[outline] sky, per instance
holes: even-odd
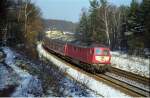
[[[41,9],[42,17],[46,19],[54,19],[63,20],[75,22],[78,22],[81,14],[81,10],[82,8],[86,8],[88,9],[90,5],[89,4],[89,0],[32,0],[33,4],[34,3]],[[113,4],[118,6],[123,4],[124,5],[129,5],[131,1],[132,0],[109,0],[107,1]]]

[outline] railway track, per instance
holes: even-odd
[[[129,79],[143,84],[150,86],[150,78],[144,77],[133,73],[122,70],[117,68],[111,67],[111,72],[118,75]]]
[[[133,84],[130,84],[123,81],[119,79],[117,79],[111,76],[112,75],[104,74],[96,74],[96,75],[86,72],[81,69],[77,67],[73,64],[69,64],[71,63],[67,61],[63,58],[61,58],[61,62],[62,60],[64,64],[65,61],[66,65],[67,65],[83,73],[88,75],[88,76],[92,77],[96,80],[104,83],[109,85],[110,86],[119,90],[122,92],[123,92],[134,97],[149,97],[150,95],[150,91],[144,89],[139,87],[137,87]],[[126,75],[123,74],[127,74],[121,70],[119,70],[116,68],[117,69],[113,68],[112,69],[112,73],[119,75],[123,77],[125,77],[132,80],[137,81],[140,83],[143,83],[150,84],[148,83],[149,79],[146,79],[146,83],[144,79],[145,78],[140,78],[136,79],[136,77],[141,77],[139,76],[135,76],[132,74],[131,76],[131,73],[129,73]],[[60,56],[56,56],[53,52],[52,55],[60,60]]]
[[[97,76],[101,78],[107,83],[111,86],[112,86],[126,93],[127,94],[131,95],[135,97],[142,97],[140,96],[145,97],[146,97],[150,96],[150,91],[147,89],[142,88],[131,83],[125,81],[121,79],[119,79],[108,74],[96,74]]]

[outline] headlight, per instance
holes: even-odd
[[[95,58],[96,60],[101,62],[105,62],[109,61],[109,56],[95,56]]]

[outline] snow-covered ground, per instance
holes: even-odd
[[[142,76],[149,77],[150,77],[150,59],[140,58],[142,57],[137,57],[125,54],[123,54],[119,52],[111,52],[112,56],[111,61],[113,67],[119,68],[123,70],[131,72]]]
[[[3,50],[7,56],[6,57],[5,62],[8,66],[12,68],[15,73],[22,79],[20,79],[20,83],[19,85],[11,96],[14,97],[27,97],[42,96],[43,92],[42,91],[42,87],[40,81],[41,80],[36,79],[38,78],[31,75],[23,70],[16,66],[15,65],[15,59],[16,55],[10,48],[4,47]]]
[[[10,86],[15,88],[15,86],[17,86],[19,82],[19,77],[18,76],[14,71],[7,67],[8,66],[1,63],[0,64],[0,92],[4,90],[5,89],[9,89]],[[11,78],[12,77],[14,78]]]
[[[94,91],[98,94],[103,96],[104,97],[129,97],[129,96],[123,93],[118,90],[113,88],[102,82],[100,82],[89,76],[81,72],[80,72],[75,69],[72,69],[74,68],[68,66],[64,63],[58,60],[54,57],[52,56],[46,51],[42,48],[41,44],[40,43],[37,47],[38,53],[39,51],[39,56],[43,56],[48,59],[56,65],[61,69],[65,70],[65,72],[75,79],[81,83],[85,84],[87,87]]]
[[[18,77],[19,78],[12,77],[11,78],[11,74],[2,66],[0,66],[0,72],[1,72],[0,76],[2,80],[0,81],[1,85],[0,86],[3,90],[3,86],[4,86],[8,84],[12,84],[7,81],[11,79],[13,78],[13,81],[18,83],[17,84],[16,88],[13,92],[12,91],[10,96],[13,97],[30,97],[43,96],[47,97],[56,96],[63,96],[81,97],[94,97],[99,96],[97,97],[102,97],[102,96],[92,91],[86,87],[75,81],[71,78],[67,76],[60,74],[64,74],[57,71],[55,70],[50,66],[43,65],[46,63],[35,63],[26,58],[25,58],[21,55],[18,54],[14,51],[9,48],[5,47],[3,49],[6,55],[7,55],[5,59],[6,64],[14,71],[16,77],[17,75]],[[41,71],[41,73],[38,73],[42,76],[40,77],[46,77],[46,78],[53,77],[51,81],[48,82],[47,89],[43,88],[44,83],[46,82],[42,82],[47,80],[40,80],[45,78],[41,78],[40,79],[39,75],[34,73],[34,74],[34,75],[38,75],[36,76],[31,75],[32,73],[32,72],[29,74],[29,70],[24,69],[24,71],[21,66],[21,65],[25,65],[27,67],[32,71],[35,72],[35,68],[36,69],[39,71]],[[4,79],[2,79],[6,77],[1,75],[5,75],[6,76],[6,74],[10,75]],[[44,72],[42,69],[44,68],[41,66],[45,66]],[[43,92],[44,90],[48,92],[44,93]],[[55,82],[53,83],[50,82]],[[5,79],[6,81],[4,81]],[[14,82],[13,84],[15,84]],[[8,85],[9,86],[11,85]]]
[[[78,97],[102,97],[102,95],[100,95],[95,92],[94,92],[87,88],[82,86],[82,85],[73,80],[69,77],[65,76],[67,77],[63,78],[64,79],[60,81],[60,85],[61,83],[59,90],[59,92],[61,92],[63,96]]]
[[[26,65],[28,64],[29,65],[27,69],[30,69],[28,70],[31,74],[33,71],[34,75],[35,73],[38,74],[40,75],[38,75],[41,80],[46,81],[42,84],[47,86],[45,87],[47,88],[42,88],[46,90],[46,94],[44,96],[48,97],[51,96],[61,96],[68,97],[66,96],[79,97],[84,97],[101,96],[99,95],[98,95],[94,92],[90,90],[86,87],[82,85],[79,83],[78,83],[70,78],[71,77],[66,76],[62,70],[60,70],[50,63],[50,62],[45,64],[43,61],[40,64],[38,61],[38,65],[30,62],[27,60],[23,60],[19,59],[18,61],[17,59],[17,66],[18,66],[22,63]],[[37,72],[35,72],[35,71],[36,68],[36,71],[39,71]]]

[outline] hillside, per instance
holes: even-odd
[[[77,24],[72,22],[61,20],[45,19],[44,22],[44,24],[47,30],[48,28],[53,29],[54,29],[58,30],[63,31],[75,32],[75,31]]]

